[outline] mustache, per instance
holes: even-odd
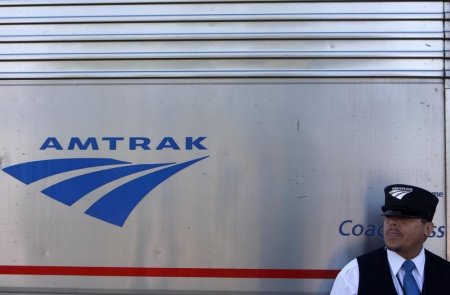
[[[387,234],[392,234],[390,233],[401,235],[403,234],[398,230],[393,228],[391,228],[387,230],[386,233]]]

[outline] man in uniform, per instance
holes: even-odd
[[[348,263],[339,273],[334,283],[331,295],[351,295],[355,294],[366,295],[439,295],[450,294],[450,262],[445,260],[423,248],[423,244],[434,228],[432,221],[439,199],[430,192],[418,187],[400,184],[396,184],[385,187],[385,205],[381,207],[384,217],[384,237],[385,247],[361,256]]]

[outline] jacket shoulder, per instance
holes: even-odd
[[[442,294],[450,294],[450,263],[444,259],[426,250],[425,253],[425,263],[423,295]]]
[[[358,263],[360,262],[362,263],[372,261],[376,262],[380,262],[380,259],[386,257],[386,253],[384,247],[383,247],[367,253],[363,255],[357,257]]]
[[[427,250],[425,250],[426,260],[427,264],[428,262],[434,267],[438,267],[442,269],[440,270],[450,271],[450,262],[435,254]]]

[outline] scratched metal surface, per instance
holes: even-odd
[[[340,269],[350,258],[382,244],[382,238],[359,233],[381,223],[380,208],[383,201],[382,189],[389,183],[412,183],[435,192],[444,192],[444,87],[441,80],[259,80],[182,80],[45,81],[11,81],[2,83],[2,107],[0,111],[0,143],[1,169],[23,162],[57,158],[86,157],[103,157],[138,163],[158,163],[181,162],[205,156],[209,157],[171,177],[151,191],[132,212],[122,228],[84,214],[85,210],[102,195],[124,181],[107,184],[69,207],[46,196],[41,191],[49,185],[80,173],[73,171],[26,185],[4,172],[0,171],[0,229],[2,236],[0,247],[0,265],[165,267],[174,268]],[[156,290],[192,292],[203,291],[299,292],[326,293],[330,288],[332,280],[183,278],[35,276],[4,276],[0,277],[1,290],[20,288],[53,288],[57,290],[115,290],[121,292]],[[126,140],[118,143],[115,150],[100,139],[107,136],[151,138],[150,150],[130,150]],[[70,137],[96,137],[100,150],[66,150]],[[208,150],[184,150],[183,139],[187,137],[207,137],[202,143]],[[428,248],[445,257],[445,237],[436,232],[436,237],[429,239]],[[154,148],[163,137],[171,137],[179,143],[180,150]],[[434,223],[439,226],[445,225],[444,200],[442,195]],[[40,149],[48,137],[56,137],[64,150],[53,148]]]

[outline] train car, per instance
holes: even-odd
[[[395,183],[405,183],[427,188],[439,198],[434,230],[425,246],[442,257],[449,258],[448,217],[448,96],[447,61],[449,4],[444,1],[373,1],[101,0],[1,0],[0,5],[0,236],[0,294],[329,294],[335,275],[349,260],[383,244],[381,206],[384,201],[383,187]]]

